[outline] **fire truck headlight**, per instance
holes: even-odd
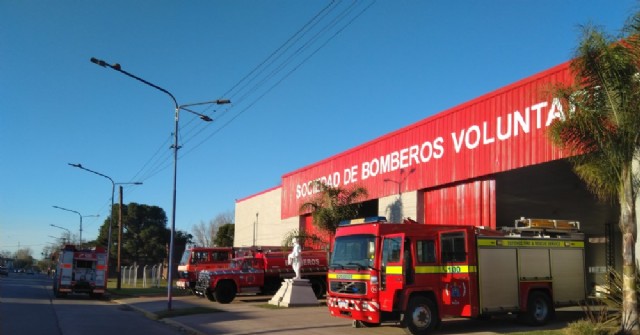
[[[376,276],[371,276],[371,279],[370,280],[371,284],[378,284],[378,277]]]

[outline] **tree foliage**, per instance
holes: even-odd
[[[123,227],[121,256],[122,264],[151,264],[160,263],[167,259],[170,239],[170,230],[167,226],[167,219],[165,211],[161,207],[134,203],[122,206],[122,221]],[[114,218],[112,229],[112,238],[111,257],[115,258],[117,254],[118,230],[118,219],[119,203],[113,207],[112,214]],[[176,231],[174,235],[174,254],[179,255],[184,246],[191,239],[191,235],[185,232]],[[96,242],[99,245],[107,246],[110,217],[108,217],[103,224]],[[175,246],[183,246],[177,249]]]
[[[235,224],[231,223],[225,223],[218,227],[215,239],[215,245],[219,247],[232,247],[234,242]]]
[[[330,236],[321,236],[317,234],[310,233],[303,230],[294,229],[287,232],[281,242],[283,249],[287,250],[293,247],[293,238],[297,239],[298,243],[304,248],[309,247],[316,249],[328,249],[330,244]]]
[[[13,264],[14,268],[28,268],[34,265],[34,259],[32,255],[32,250],[29,248],[21,248],[17,250],[16,251],[13,256],[14,260]]]
[[[585,27],[571,67],[575,77],[572,85],[555,87],[553,94],[571,106],[569,115],[551,125],[549,133],[553,142],[575,155],[570,158],[576,173],[593,193],[601,199],[617,201],[620,206],[619,226],[622,233],[624,311],[622,319],[622,332],[638,328],[637,295],[635,289],[636,267],[634,255],[637,226],[635,218],[635,201],[638,189],[632,166],[635,156],[637,160],[640,144],[640,45],[638,37],[640,33],[640,16],[636,13],[625,30],[627,34],[622,40],[609,36],[596,27]]]
[[[226,212],[217,215],[214,219],[210,220],[208,224],[206,224],[202,221],[198,224],[194,225],[192,228],[194,242],[197,246],[210,247],[219,246],[216,241],[217,235],[220,227],[227,224],[234,224],[234,216],[233,212]]]
[[[301,213],[310,212],[313,218],[314,224],[323,231],[334,234],[340,222],[344,220],[356,218],[361,205],[358,201],[360,201],[368,195],[366,188],[354,186],[350,188],[342,188],[335,186],[328,185],[317,180],[314,185],[318,190],[315,197],[310,201],[302,204],[300,208]]]

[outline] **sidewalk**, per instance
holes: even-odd
[[[404,334],[403,329],[391,324],[373,328],[353,328],[350,320],[329,316],[327,306],[287,308],[269,308],[268,297],[240,296],[230,304],[221,304],[193,296],[172,297],[172,309],[177,310],[194,307],[205,307],[219,310],[217,312],[165,318],[161,321],[184,330],[186,334],[195,335],[228,334],[233,335],[258,334],[276,334],[280,335],[299,334],[350,334],[357,335],[382,334],[389,335]],[[498,317],[485,321],[463,319],[445,320],[436,334],[448,334],[491,335],[547,329],[559,329],[565,327],[567,323],[581,318],[583,314],[580,310],[575,308],[557,310],[557,320],[544,327],[532,328],[519,323],[512,317]],[[166,311],[168,303],[167,297],[144,297],[138,298],[115,299],[115,302],[127,305],[150,316],[155,312]]]

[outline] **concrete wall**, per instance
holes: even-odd
[[[408,218],[418,221],[422,221],[422,215],[418,215],[418,204],[422,203],[418,200],[419,192],[416,191],[407,192],[378,199],[378,214],[386,217],[389,222],[402,222],[403,219]]]
[[[236,247],[257,245],[264,246],[280,246],[283,237],[288,231],[298,228],[298,217],[283,222],[281,218],[281,195],[282,191],[280,187],[267,191],[236,203],[235,214],[235,228],[234,245]]]

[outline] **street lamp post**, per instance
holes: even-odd
[[[107,258],[107,266],[109,265],[111,256],[110,251],[112,244],[112,237],[113,215],[114,200],[115,186],[117,184],[121,185],[127,184],[142,185],[142,182],[117,183],[110,177],[106,175],[90,169],[86,168],[79,163],[77,164],[68,163],[70,166],[79,168],[86,171],[90,172],[103,177],[109,180],[112,183],[111,198],[110,217],[108,233]],[[118,289],[120,289],[120,274],[119,263],[116,271],[118,275]],[[119,258],[119,254],[120,248],[118,248],[118,260]]]
[[[53,207],[59,209],[71,212],[73,212],[79,215],[80,219],[79,239],[79,243],[80,249],[82,246],[82,230],[83,217],[99,217],[99,215],[84,215],[84,216],[79,212],[74,210],[68,209],[54,205]]]
[[[69,240],[71,239],[71,231],[69,229],[59,226],[52,224],[50,224],[50,226],[65,230],[66,230],[68,234]],[[67,240],[63,238],[63,241],[65,241]]]
[[[179,145],[178,141],[179,121],[179,113],[181,109],[196,115],[204,121],[209,122],[213,120],[210,117],[187,108],[186,107],[209,104],[229,104],[231,100],[225,99],[221,99],[191,104],[179,105],[174,95],[167,90],[148,81],[132,74],[122,69],[120,64],[116,63],[112,65],[104,61],[92,57],[89,61],[102,67],[107,67],[112,69],[154,88],[168,95],[174,103],[174,118],[175,122],[173,152],[174,159],[172,206],[172,210],[168,264],[168,290],[167,294],[168,302],[168,310],[172,310],[172,282],[174,242],[176,210],[177,178],[177,166]]]

